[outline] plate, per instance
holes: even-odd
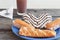
[[[12,25],[12,30],[14,34],[21,38],[23,38],[27,40],[52,40],[56,39],[60,37],[60,29],[59,27],[56,31],[55,29],[56,33],[56,36],[55,37],[47,38],[34,38],[30,37],[22,36],[18,34],[19,30],[17,27],[13,26]]]

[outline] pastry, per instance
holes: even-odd
[[[21,35],[31,37],[52,37],[56,36],[56,32],[52,30],[46,30],[34,29],[27,27],[21,27],[21,29],[19,31],[19,35]]]
[[[20,28],[19,33],[19,35],[22,35],[32,37],[51,37],[56,36],[56,32],[52,30],[42,30],[34,28],[31,24],[26,23],[26,22],[19,19],[15,19],[17,20],[13,20],[15,21],[13,22],[15,26],[18,26],[16,27]]]
[[[43,13],[38,16],[40,17],[35,17],[33,14],[29,13],[27,13],[27,14],[23,16],[23,18],[25,21],[26,22],[30,24],[32,24],[32,26],[37,28],[41,28],[45,27],[46,23],[48,23],[52,21],[52,16],[51,16],[47,13]]]
[[[59,24],[60,26],[60,18],[59,18],[55,19],[55,20],[51,22],[46,24],[46,28],[48,29],[52,29],[55,30],[60,27]]]
[[[22,26],[26,27],[30,27],[35,28],[30,24],[29,24],[24,21],[20,19],[17,19],[13,21],[13,25],[19,28],[23,27]]]

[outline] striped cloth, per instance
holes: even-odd
[[[36,27],[37,28],[41,28],[45,27],[45,24],[51,22],[52,20],[52,15],[51,17],[48,13],[44,13],[40,14],[38,18],[32,14],[30,13],[26,13],[28,14],[24,14],[23,17],[23,18],[27,23],[32,24],[32,26]]]

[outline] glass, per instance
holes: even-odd
[[[17,0],[17,9],[18,13],[21,13],[19,14],[24,13],[26,12],[26,8],[27,0]]]

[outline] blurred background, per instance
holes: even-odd
[[[37,9],[35,8],[43,9],[41,8],[45,9],[43,8],[52,9],[54,8],[55,9],[59,9],[60,7],[60,0],[27,0],[27,8],[30,9]],[[0,8],[8,8],[12,6],[15,8],[16,8],[16,0],[0,0]]]
[[[50,14],[54,16],[60,16],[60,0],[27,0],[27,9],[50,9],[48,10],[44,10],[50,12],[51,10],[51,13]],[[0,9],[4,9],[12,7],[15,9],[17,9],[16,2],[16,0],[0,0]]]

